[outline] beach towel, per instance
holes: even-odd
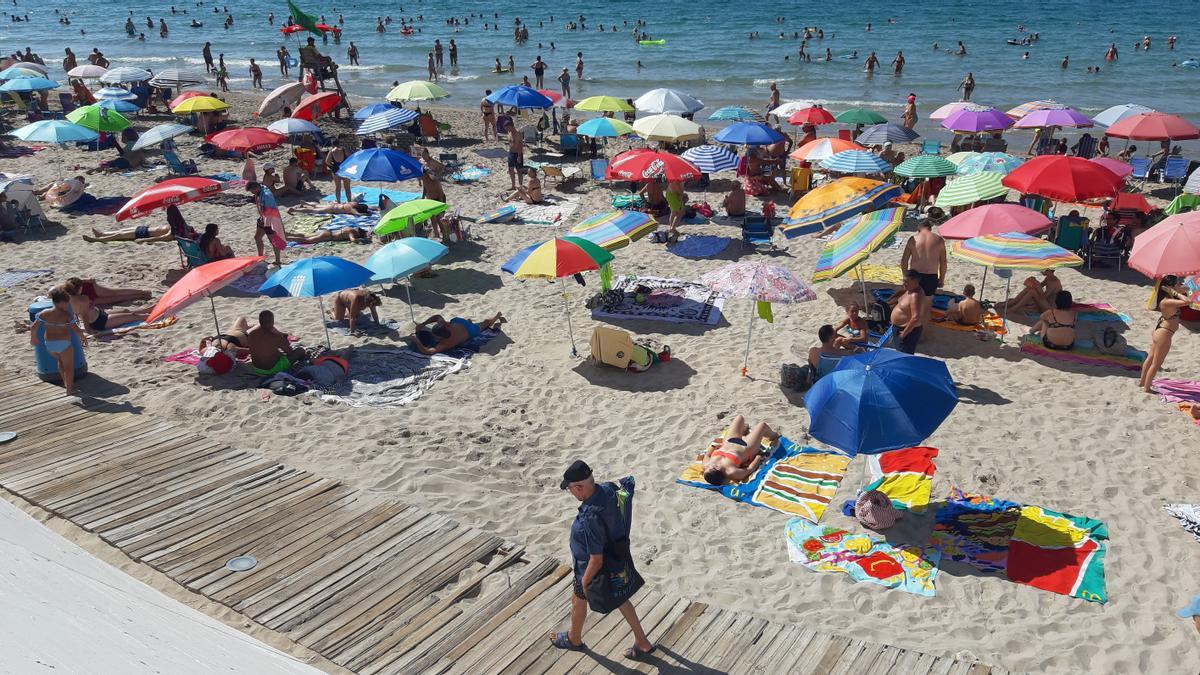
[[[544,226],[554,226],[560,221],[568,218],[577,210],[579,203],[575,197],[553,199],[548,197],[546,203],[540,204],[528,204],[521,202],[511,202],[504,205],[513,207],[516,211],[516,220],[522,224]]]
[[[357,322],[356,330],[360,334],[370,336],[387,336],[395,332],[399,332],[403,327],[401,323],[393,319],[385,319],[379,323],[367,318]],[[327,320],[324,324],[330,332],[342,336],[349,336],[348,320],[337,321]]]
[[[980,323],[967,325],[949,320],[948,311],[933,309],[931,313],[931,325],[942,329],[960,332],[975,332],[981,330],[987,330],[999,335],[1005,335],[1007,331],[1003,319],[990,309],[982,318]]]
[[[244,176],[231,172],[222,172],[206,176],[210,179],[225,182],[242,181],[244,186],[245,181]],[[247,159],[248,163],[253,160]]]
[[[358,215],[340,214],[332,217],[332,219],[321,226],[323,229],[334,231],[350,227],[362,228],[372,233],[379,222],[380,216],[376,214]]]
[[[0,148],[0,158],[6,159],[11,158],[20,158],[28,156],[46,149],[49,146],[9,146],[4,148]]]
[[[396,190],[389,190],[365,186],[352,186],[351,191],[352,197],[373,207],[377,206],[381,194],[386,195],[389,199],[398,204],[420,198],[420,193],[416,193]],[[337,195],[328,195],[323,197],[321,201],[332,202],[337,201]]]
[[[52,274],[54,269],[25,270],[10,270],[0,271],[0,290],[11,288],[21,284],[31,279]]]
[[[1200,542],[1200,505],[1179,503],[1180,504],[1167,504],[1163,507],[1166,512],[1178,520],[1183,528]]]
[[[1163,402],[1180,403],[1200,403],[1200,381],[1184,380],[1165,378],[1160,378],[1153,381],[1152,389],[1159,394]]]
[[[174,315],[152,323],[147,323],[144,321],[134,322],[98,331],[87,330],[90,336],[100,339],[121,337],[135,331],[144,330],[152,330],[164,328],[174,325],[178,320]]]
[[[935,523],[930,544],[941,552],[943,559],[969,566],[980,572],[991,574],[1002,574],[1006,568],[1009,544],[1020,514],[1020,505],[1013,502],[967,493],[955,488],[948,499],[936,512]]]
[[[202,200],[205,203],[219,205],[232,208],[240,208],[254,203],[254,197],[248,193],[226,192],[220,192]],[[264,190],[259,194],[269,193],[269,190]],[[276,206],[276,212],[278,211]]]
[[[133,177],[139,174],[153,172],[166,168],[166,164],[156,164],[149,166],[144,166],[143,168],[121,172],[118,174],[123,177]]]
[[[1072,308],[1076,313],[1077,321],[1100,322],[1122,322],[1130,326],[1132,321],[1130,315],[1116,310],[1110,303],[1073,303]],[[1041,312],[1026,309],[1023,313],[1026,318],[1036,321],[1040,317]]]
[[[624,293],[622,303],[612,306],[592,308],[592,317],[596,319],[621,320],[633,320],[637,319],[681,323],[697,323],[714,326],[720,321],[724,298],[704,285],[681,280],[657,277],[628,276],[615,280],[612,290]],[[675,304],[655,303],[637,303],[633,290],[639,286],[645,286],[653,292],[657,290],[667,290],[682,294],[682,301]]]
[[[469,366],[470,354],[452,356],[445,354],[425,355],[405,347],[357,348],[350,359],[350,370],[346,379],[330,390],[319,393],[323,401],[340,403],[353,407],[393,407],[407,405],[417,400],[439,380]]]
[[[259,295],[259,289],[268,277],[266,264],[253,268],[242,276],[227,284],[225,288],[231,289],[246,294],[255,295]]]
[[[1200,404],[1182,403],[1176,404],[1178,410],[1182,413],[1196,426],[1200,426],[1200,420],[1193,416],[1192,409],[1192,405],[1200,405]]]
[[[200,361],[201,355],[200,350],[196,347],[194,347],[163,357],[163,361],[169,363],[177,363],[185,365],[194,366],[198,365]],[[289,342],[299,342],[299,336],[289,335]],[[249,354],[244,357],[239,359],[239,362],[244,363],[249,361]]]
[[[886,283],[900,285],[903,280],[903,275],[899,268],[895,266],[888,266],[867,262],[862,262],[849,275],[856,278],[861,271],[862,276],[865,281],[881,283]]]
[[[960,302],[965,299],[965,296],[950,293],[942,291],[938,291],[932,298],[932,309],[931,314],[936,316],[939,311],[944,315],[949,309],[952,302]],[[869,290],[875,301],[887,303],[898,292],[893,289],[878,288]]]
[[[878,490],[887,496],[896,508],[909,510],[915,513],[923,513],[930,502],[933,476],[936,470],[934,459],[938,454],[938,449],[930,447],[914,447],[867,456],[868,466],[872,481],[860,489],[860,494],[873,490]]]
[[[1106,527],[1100,520],[1071,515],[1036,506],[1023,506],[1010,543],[1006,569],[1007,577],[1012,581],[1056,593],[1103,604],[1107,601],[1104,574],[1105,541],[1109,538]]]
[[[1139,371],[1147,353],[1129,346],[1124,355],[1107,354],[1097,351],[1087,342],[1078,340],[1073,348],[1067,351],[1051,350],[1044,347],[1040,337],[1035,335],[1024,335],[1021,340],[1020,352],[1050,359],[1109,368],[1116,368],[1131,371]]]
[[[669,252],[685,258],[707,258],[717,255],[726,249],[731,242],[731,238],[726,237],[702,235],[688,235],[677,243],[666,248]]]
[[[326,215],[307,214],[291,217],[289,225],[289,230],[293,233],[306,235],[315,233],[317,230],[326,225],[332,220],[332,216]]]
[[[476,181],[490,175],[491,170],[485,167],[476,165],[464,168],[452,173],[448,178],[457,183],[464,183]]]
[[[507,159],[507,150],[500,148],[483,148],[473,150],[474,154],[487,159]]]
[[[128,201],[129,197],[118,196],[96,197],[90,194],[86,193],[77,200],[71,204],[58,209],[65,213],[99,215],[113,215]]]
[[[784,437],[780,439],[758,470],[745,482],[715,486],[704,480],[701,461],[695,461],[688,465],[677,480],[680,484],[716,491],[733,500],[778,511],[818,523],[841,481],[851,458],[841,454],[798,445]],[[720,443],[720,439],[714,439],[712,446]]]
[[[816,572],[844,573],[855,582],[870,583],[926,597],[935,596],[935,582],[941,555],[937,548],[912,545],[895,546],[864,534],[858,534],[835,526],[810,524],[798,518],[793,518],[786,524],[785,533],[790,560]]]

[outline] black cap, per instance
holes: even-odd
[[[560,489],[566,489],[569,484],[575,482],[584,480],[592,476],[592,470],[583,460],[575,460],[564,472],[563,479],[560,483]]]

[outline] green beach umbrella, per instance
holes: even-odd
[[[386,100],[393,102],[420,101],[434,100],[448,97],[451,94],[436,84],[417,80],[407,82],[402,83],[391,90],[386,96]]]
[[[928,178],[954,175],[957,171],[956,165],[942,157],[934,155],[917,155],[907,159],[894,168],[894,172],[899,175],[912,178]]]
[[[449,206],[442,202],[430,199],[416,199],[399,205],[387,212],[379,221],[375,229],[375,235],[385,235],[401,232],[411,227],[447,210]]]
[[[114,133],[122,131],[130,126],[130,122],[122,115],[116,111],[100,108],[97,103],[75,109],[66,115],[67,120],[78,125],[94,131]]]
[[[992,199],[1006,195],[1009,189],[1001,183],[1004,174],[992,172],[982,172],[953,179],[939,193],[935,201],[935,206],[942,208],[954,207]]]
[[[317,28],[317,18],[300,10],[291,0],[288,0],[288,6],[290,14],[295,23],[299,25],[309,32],[319,35],[323,35],[322,31]]]
[[[852,108],[835,115],[835,121],[841,123],[867,125],[881,124],[887,122],[886,118],[876,112],[863,108]]]

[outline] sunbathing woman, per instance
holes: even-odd
[[[212,337],[205,338],[201,341],[199,349],[202,353],[208,347],[214,347],[222,351],[234,351],[239,359],[245,358],[249,356],[248,338],[249,326],[247,317],[241,315],[235,322],[232,328],[228,331]]]
[[[526,185],[520,186],[505,197],[505,201],[512,201],[521,200],[528,204],[542,204],[544,199],[542,185],[537,175],[537,169],[530,168],[527,172],[528,179]]]
[[[132,323],[144,321],[152,309],[148,308],[134,310],[124,310],[108,311],[95,305],[90,298],[82,293],[72,293],[64,289],[63,292],[68,295],[72,309],[79,324],[83,329],[94,334]]]
[[[198,241],[201,251],[210,262],[222,260],[234,257],[234,253],[230,247],[222,243],[218,236],[219,230],[219,226],[214,223],[210,223],[205,226],[205,231]]]
[[[760,467],[764,454],[762,444],[764,438],[775,442],[781,437],[764,422],[760,422],[752,430],[748,427],[743,416],[738,415],[732,421],[728,430],[720,442],[707,452],[696,457],[698,461],[702,462],[704,479],[711,485],[721,485],[731,482],[741,482],[751,476]]]
[[[1178,278],[1172,274],[1162,278],[1156,297],[1156,309],[1161,313],[1152,334],[1152,343],[1141,369],[1140,384],[1145,392],[1150,393],[1154,378],[1170,350],[1174,334],[1179,328],[1182,309],[1190,304],[1186,295],[1177,288]]]
[[[151,291],[129,288],[112,288],[101,285],[94,279],[84,279],[72,277],[63,284],[62,289],[70,295],[79,295],[86,296],[93,304],[102,305],[124,304],[136,300],[147,300],[151,298]]]
[[[308,244],[327,242],[347,241],[353,243],[369,243],[371,239],[369,231],[363,228],[351,227],[346,227],[335,230],[319,229],[310,235],[286,233],[286,241]]]
[[[49,293],[54,307],[39,312],[30,330],[30,343],[36,346],[41,340],[56,364],[67,395],[72,396],[74,392],[74,352],[71,336],[72,331],[79,337],[82,347],[87,345],[86,337],[75,322],[70,303],[70,296],[61,288],[56,288]],[[44,334],[39,339],[39,324],[44,327]]]
[[[434,315],[417,326],[414,336],[414,347],[423,354],[441,353],[458,347],[477,337],[484,330],[495,330],[508,320],[499,312],[492,317],[479,324],[457,317],[447,321],[440,315]]]
[[[370,207],[361,201],[335,202],[323,202],[304,202],[296,206],[288,208],[288,213],[293,214],[297,213],[306,214],[337,215],[366,215],[370,213]]]
[[[1054,297],[1054,306],[1042,313],[1038,321],[1031,330],[1031,334],[1040,335],[1044,346],[1048,349],[1062,351],[1067,351],[1073,349],[1076,336],[1075,328],[1077,320],[1076,312],[1071,309],[1073,303],[1071,294],[1066,291],[1059,291]]]

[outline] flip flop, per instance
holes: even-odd
[[[578,645],[571,643],[568,632],[557,632],[551,639],[552,645],[557,648],[569,651],[586,651],[587,648],[585,644],[581,643]]]
[[[0,431],[0,444],[4,444],[9,442],[13,440],[17,437],[17,433],[10,431]]]
[[[646,657],[656,652],[657,646],[653,644],[649,650],[642,650],[635,643],[631,648],[627,649],[624,653],[625,658],[632,660],[639,661],[645,660]]]

